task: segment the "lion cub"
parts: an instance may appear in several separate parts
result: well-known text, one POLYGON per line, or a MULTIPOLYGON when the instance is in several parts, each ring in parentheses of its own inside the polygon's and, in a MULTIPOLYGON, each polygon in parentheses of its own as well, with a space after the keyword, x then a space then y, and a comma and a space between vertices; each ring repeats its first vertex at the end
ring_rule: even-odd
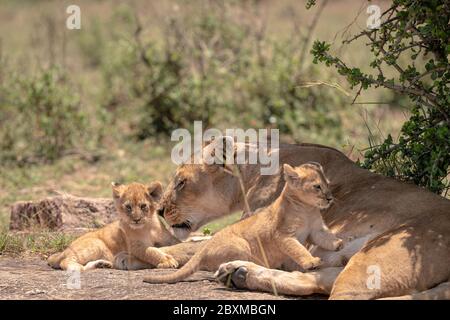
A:
POLYGON ((53 255, 48 258, 49 265, 54 268, 84 271, 91 269, 103 267, 122 269, 137 269, 154 267, 161 268, 175 268, 179 265, 174 258, 155 247, 175 244, 179 242, 161 223, 155 211, 157 203, 162 193, 162 186, 160 182, 154 182, 147 186, 137 183, 133 183, 126 185, 112 184, 113 198, 120 219, 98 230, 90 232, 77 239, 64 251, 53 255))
POLYGON ((200 249, 185 266, 173 273, 168 275, 146 277, 144 281, 152 283, 173 283, 181 280, 199 270, 215 271, 223 263, 235 260, 250 261, 271 268, 280 268, 282 264, 290 258, 305 270, 317 267, 321 264, 321 258, 313 257, 303 244, 308 239, 313 243, 327 250, 339 250, 343 241, 330 232, 323 221, 320 211, 329 207, 333 199, 321 165, 317 163, 311 162, 294 168, 285 163, 283 167, 286 184, 280 196, 268 207, 260 209, 258 213, 225 228, 219 232, 200 249))

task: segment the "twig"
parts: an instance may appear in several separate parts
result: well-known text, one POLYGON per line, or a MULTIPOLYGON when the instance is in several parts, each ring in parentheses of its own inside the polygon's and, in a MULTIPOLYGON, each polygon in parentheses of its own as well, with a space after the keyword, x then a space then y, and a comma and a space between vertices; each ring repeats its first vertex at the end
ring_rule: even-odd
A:
POLYGON ((319 80, 313 80, 315 81, 311 81, 299 82, 299 85, 295 86, 297 87, 302 87, 306 88, 314 86, 323 85, 335 88, 336 89, 337 89, 346 95, 347 97, 350 96, 350 93, 349 93, 341 86, 337 83, 331 83, 319 80))
MULTIPOLYGON (((257 239, 260 250, 264 261, 265 266, 269 269, 270 267, 265 251, 262 245, 262 243, 259 236, 257 236, 257 239)), ((273 279, 270 279, 271 285, 275 296, 278 296, 277 290, 274 282, 273 279)))
POLYGON ((328 2, 328 0, 323 0, 325 1, 321 1, 321 3, 315 15, 314 16, 312 21, 308 28, 309 31, 304 39, 303 45, 299 58, 299 70, 301 71, 303 68, 305 58, 307 50, 309 47, 310 42, 315 28, 324 9, 328 2))

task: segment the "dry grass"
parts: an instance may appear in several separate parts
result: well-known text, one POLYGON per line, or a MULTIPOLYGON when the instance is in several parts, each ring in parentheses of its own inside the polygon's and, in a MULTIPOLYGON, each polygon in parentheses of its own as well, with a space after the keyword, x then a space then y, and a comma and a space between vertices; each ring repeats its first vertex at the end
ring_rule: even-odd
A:
POLYGON ((0 255, 13 255, 32 254, 36 254, 43 257, 47 257, 51 254, 64 250, 72 241, 76 237, 60 232, 39 231, 41 232, 21 233, 14 234, 16 233, 0 232, 0 255))

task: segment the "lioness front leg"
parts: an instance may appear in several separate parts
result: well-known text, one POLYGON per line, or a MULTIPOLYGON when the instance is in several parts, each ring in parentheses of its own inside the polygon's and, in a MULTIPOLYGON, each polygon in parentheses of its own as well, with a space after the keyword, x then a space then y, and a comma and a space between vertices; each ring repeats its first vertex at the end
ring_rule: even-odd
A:
POLYGON ((304 273, 300 272, 289 272, 272 269, 268 269, 251 262, 245 261, 232 261, 221 265, 215 275, 217 280, 225 285, 232 285, 239 289, 244 289, 289 295, 302 296, 318 293, 325 294, 329 294, 336 278, 343 268, 327 268, 313 272, 304 273))
POLYGON ((282 238, 277 240, 279 247, 281 251, 292 259, 301 267, 305 270, 308 270, 320 266, 322 262, 320 258, 312 256, 310 252, 295 238, 291 238, 285 237, 287 238, 282 238))
POLYGON ((170 255, 163 252, 157 248, 153 247, 146 247, 141 243, 137 242, 131 244, 131 253, 139 259, 150 264, 159 268, 178 268, 178 262, 170 255))

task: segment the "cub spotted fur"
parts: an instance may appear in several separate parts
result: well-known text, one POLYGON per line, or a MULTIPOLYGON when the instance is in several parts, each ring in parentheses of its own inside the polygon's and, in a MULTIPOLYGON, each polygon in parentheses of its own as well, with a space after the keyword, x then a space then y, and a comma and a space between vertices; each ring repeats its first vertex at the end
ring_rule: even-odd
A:
POLYGON ((193 257, 185 266, 173 273, 168 275, 146 277, 143 281, 153 283, 172 283, 180 281, 200 269, 214 272, 223 263, 235 260, 249 261, 272 268, 278 268, 290 258, 305 270, 317 267, 321 264, 321 258, 313 257, 303 244, 307 239, 313 243, 327 250, 340 250, 343 241, 330 232, 322 220, 320 209, 325 209, 329 207, 333 199, 321 165, 317 163, 311 162, 294 168, 287 164, 283 166, 284 176, 287 183, 279 197, 268 207, 261 209, 258 213, 225 228, 219 232, 197 253, 193 257))
POLYGON ((48 258, 49 265, 54 268, 85 271, 91 269, 103 267, 122 269, 135 269, 155 267, 160 268, 175 268, 179 265, 172 256, 161 251, 157 247, 175 244, 179 242, 161 223, 155 211, 159 199, 162 193, 162 186, 160 182, 153 182, 148 186, 138 183, 133 183, 126 185, 112 184, 113 198, 120 219, 98 230, 90 232, 77 239, 64 251, 53 255, 48 258), (127 257, 126 262, 123 257, 127 257))

